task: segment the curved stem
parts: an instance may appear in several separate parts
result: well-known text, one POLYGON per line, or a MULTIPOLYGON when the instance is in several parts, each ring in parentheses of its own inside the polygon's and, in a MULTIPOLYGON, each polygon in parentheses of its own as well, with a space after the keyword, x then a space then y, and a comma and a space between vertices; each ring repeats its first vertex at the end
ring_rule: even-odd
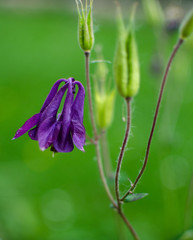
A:
MULTIPOLYGON (((91 89, 90 85, 89 72, 89 62, 90 52, 85 52, 86 70, 87 89, 88 93, 89 108, 91 120, 92 128, 93 128, 95 144, 96 150, 97 160, 100 176, 107 194, 111 202, 117 211, 120 216, 123 220, 130 231, 132 235, 135 240, 139 240, 139 238, 137 235, 137 234, 132 226, 123 213, 121 209, 121 205, 119 204, 120 200, 119 202, 118 200, 118 204, 115 202, 111 193, 105 177, 102 163, 100 151, 100 146, 99 144, 97 131, 94 117, 92 103, 91 89)), ((125 137, 127 138, 123 141, 126 142, 122 145, 124 145, 121 150, 120 158, 120 162, 121 162, 123 157, 124 151, 127 141, 128 137, 125 137)), ((126 136, 129 132, 130 127, 130 114, 128 114, 128 118, 127 131, 126 136)), ((127 100, 128 108, 129 111, 127 112, 130 112, 130 99, 125 99, 127 100)), ((120 165, 119 167, 119 172, 120 170, 120 165)))
POLYGON ((139 238, 136 232, 130 223, 127 219, 123 212, 122 211, 120 207, 119 214, 129 229, 132 235, 135 240, 139 240, 139 238))
POLYGON ((130 106, 131 98, 127 98, 126 100, 127 108, 127 124, 125 134, 124 140, 121 148, 120 154, 118 160, 116 172, 115 179, 115 190, 117 202, 119 207, 120 207, 121 202, 120 202, 119 185, 119 178, 121 166, 125 150, 126 145, 128 140, 130 129, 130 117, 131 119, 130 106))
POLYGON ((115 202, 113 197, 111 193, 105 177, 103 167, 101 158, 100 149, 99 143, 97 140, 96 146, 95 144, 96 148, 97 161, 100 174, 104 187, 109 198, 114 207, 117 208, 117 206, 116 202, 115 202))
POLYGON ((136 186, 140 179, 143 174, 147 164, 150 150, 152 139, 156 124, 159 111, 163 93, 168 75, 170 68, 172 62, 178 50, 184 41, 183 39, 179 39, 178 42, 174 48, 174 49, 171 55, 165 71, 165 72, 161 86, 159 95, 155 112, 152 126, 146 150, 145 159, 142 167, 134 183, 128 191, 121 199, 122 200, 124 200, 136 187, 136 186))
POLYGON ((100 175, 102 181, 107 194, 111 202, 116 209, 117 207, 117 205, 114 200, 107 183, 104 173, 102 162, 101 158, 100 149, 98 138, 97 130, 94 117, 92 101, 91 88, 90 84, 89 71, 89 64, 90 52, 85 52, 85 56, 86 74, 87 87, 88 97, 89 109, 91 121, 93 131, 94 135, 95 148, 96 148, 97 161, 100 175))

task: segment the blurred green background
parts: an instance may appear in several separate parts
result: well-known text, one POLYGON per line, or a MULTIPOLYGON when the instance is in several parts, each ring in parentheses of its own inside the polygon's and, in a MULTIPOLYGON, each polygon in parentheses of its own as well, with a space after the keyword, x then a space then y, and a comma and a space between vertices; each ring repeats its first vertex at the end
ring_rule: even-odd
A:
MULTIPOLYGON (((85 147, 86 152, 82 153, 76 149, 72 153, 64 154, 58 154, 53 158, 50 151, 40 152, 37 142, 30 140, 27 134, 18 140, 11 141, 17 129, 31 116, 38 113, 53 83, 60 78, 74 77, 85 85, 84 64, 84 56, 77 43, 77 15, 74 1, 0 1, 0 106, 1 111, 0 120, 0 239, 5 240, 98 240, 132 239, 131 235, 111 208, 99 177, 94 148, 91 144, 85 147)), ((187 206, 188 191, 193 171, 193 124, 193 83, 192 79, 193 71, 193 38, 190 38, 183 46, 179 52, 170 71, 168 82, 152 145, 148 166, 136 192, 146 192, 150 195, 142 200, 125 205, 125 212, 132 224, 143 240, 161 240, 178 239, 184 231, 193 227, 192 214, 192 200, 191 195, 187 206)), ((162 2, 167 20, 162 29, 157 30, 147 22, 141 5, 139 3, 136 27, 136 34, 139 51, 141 78, 141 87, 139 93, 132 103, 132 132, 122 168, 122 191, 126 190, 129 184, 127 180, 128 175, 134 181, 142 164, 164 66, 173 47, 176 42, 178 34, 176 27, 179 21, 191 6, 191 1, 177 1, 162 2)), ((103 46, 103 53, 106 60, 113 61, 114 51, 116 44, 116 27, 114 2, 108 1, 95 1, 94 14, 95 41, 103 46)), ((124 133, 125 125, 123 119, 125 112, 124 102, 117 94, 114 121, 108 132, 109 148, 114 170, 124 133)), ((87 132, 91 135, 87 98, 86 97, 84 122, 87 132)), ((127 20, 132 3, 131 1, 123 1, 124 14, 127 20)), ((94 71, 95 64, 91 64, 91 71, 94 71)), ((90 59, 95 61, 95 53, 90 59)), ((111 72, 113 64, 108 64, 111 72)), ((108 182, 113 186, 113 181, 108 182)))

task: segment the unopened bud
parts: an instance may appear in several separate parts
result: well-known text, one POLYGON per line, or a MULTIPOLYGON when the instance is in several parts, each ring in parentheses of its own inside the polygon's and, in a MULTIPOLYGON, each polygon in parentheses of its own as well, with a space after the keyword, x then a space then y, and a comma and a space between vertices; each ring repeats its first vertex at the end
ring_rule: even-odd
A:
POLYGON ((164 14, 161 6, 159 0, 143 0, 143 5, 146 17, 149 23, 156 27, 158 26, 162 26, 165 20, 164 14))
POLYGON ((187 16, 186 16, 181 25, 180 30, 180 36, 182 39, 186 39, 187 38, 192 34, 193 30, 193 8, 187 16))
POLYGON ((118 45, 116 51, 114 63, 114 74, 118 90, 121 95, 126 98, 128 97, 132 97, 136 95, 139 89, 140 76, 139 65, 137 49, 136 41, 135 39, 133 25, 133 19, 130 23, 129 29, 125 29, 125 27, 121 16, 119 12, 119 22, 118 26, 119 34, 118 45))
POLYGON ((111 123, 113 118, 114 108, 115 94, 115 90, 113 90, 109 93, 104 94, 106 95, 101 95, 99 92, 95 93, 95 97, 96 113, 96 117, 98 126, 102 129, 105 129, 109 127, 111 123))
POLYGON ((91 50, 94 44, 94 38, 93 27, 92 12, 92 8, 93 0, 90 0, 89 8, 87 10, 87 0, 86 3, 85 10, 84 8, 81 0, 76 0, 78 12, 79 19, 78 34, 79 43, 81 48, 86 52, 91 50))
POLYGON ((108 69, 107 62, 103 60, 102 51, 99 45, 96 49, 97 59, 98 59, 96 67, 96 71, 94 77, 95 86, 94 90, 95 96, 95 112, 96 116, 97 124, 102 130, 107 129, 110 125, 113 119, 114 111, 114 105, 116 92, 114 86, 112 90, 109 89, 110 85, 110 83, 108 77, 108 69))

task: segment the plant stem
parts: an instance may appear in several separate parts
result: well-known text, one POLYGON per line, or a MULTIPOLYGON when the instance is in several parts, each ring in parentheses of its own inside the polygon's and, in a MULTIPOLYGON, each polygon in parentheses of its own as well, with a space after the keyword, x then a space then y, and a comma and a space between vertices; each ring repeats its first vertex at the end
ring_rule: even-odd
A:
POLYGON ((131 113, 131 98, 126 98, 127 110, 127 124, 126 128, 125 135, 123 142, 118 160, 116 172, 115 181, 115 189, 117 202, 118 206, 117 205, 117 210, 121 218, 122 218, 126 225, 129 229, 132 235, 135 240, 139 240, 139 238, 137 234, 134 229, 130 223, 127 219, 122 210, 121 201, 120 202, 119 185, 119 178, 121 167, 122 162, 125 150, 128 140, 130 131, 131 113))
POLYGON ((91 90, 89 74, 89 64, 90 52, 85 52, 85 59, 86 71, 86 75, 87 89, 88 95, 89 109, 91 121, 93 131, 94 135, 95 147, 96 148, 97 162, 101 179, 103 183, 104 187, 109 198, 114 207, 117 208, 117 205, 114 200, 107 183, 104 172, 101 158, 100 149, 98 138, 97 130, 95 121, 94 116, 92 100, 91 90))
POLYGON ((125 215, 123 213, 121 209, 121 205, 118 211, 119 214, 125 223, 126 225, 129 229, 132 235, 135 240, 139 240, 139 238, 136 232, 130 223, 127 219, 125 215))
POLYGON ((183 39, 179 39, 176 45, 173 50, 168 62, 163 79, 161 86, 159 95, 155 112, 152 126, 146 150, 145 159, 142 167, 134 183, 128 191, 121 199, 122 200, 124 200, 136 187, 136 186, 140 179, 143 174, 147 164, 150 150, 152 140, 156 124, 159 111, 162 98, 166 82, 170 68, 172 62, 178 50, 184 41, 183 39))
POLYGON ((127 98, 126 100, 127 108, 127 124, 126 128, 125 135, 121 149, 120 154, 118 160, 116 172, 115 179, 115 190, 117 202, 119 207, 120 207, 121 203, 120 201, 119 186, 119 178, 121 166, 125 150, 126 145, 128 140, 130 129, 130 125, 131 115, 130 106, 131 98, 127 98))
POLYGON ((105 130, 104 129, 101 135, 101 140, 102 150, 104 162, 104 167, 106 174, 109 179, 113 179, 114 178, 113 175, 112 166, 110 157, 109 150, 107 142, 107 135, 105 130))
MULTIPOLYGON (((132 226, 125 216, 123 212, 122 213, 121 205, 118 205, 114 200, 112 195, 110 191, 105 177, 102 163, 101 159, 100 148, 96 126, 93 112, 92 101, 91 91, 89 73, 89 62, 90 52, 85 52, 86 72, 87 89, 88 93, 89 110, 90 112, 91 122, 94 134, 95 145, 96 149, 97 160, 100 176, 107 194, 111 202, 117 211, 121 218, 122 218, 126 225, 129 229, 132 235, 135 240, 139 240, 139 238, 137 235, 137 234, 132 226)), ((123 156, 125 146, 123 147, 121 151, 122 153, 122 158, 123 156)), ((131 102, 130 101, 130 99, 127 99, 127 102, 131 102)), ((130 105, 129 103, 127 104, 130 105)), ((130 106, 129 109, 130 111, 130 106)))
POLYGON ((91 121, 93 132, 95 140, 97 140, 98 137, 96 125, 94 117, 93 106, 92 101, 91 88, 89 74, 89 65, 90 53, 91 52, 87 51, 85 53, 85 57, 86 73, 86 77, 87 89, 88 97, 89 109, 91 121))

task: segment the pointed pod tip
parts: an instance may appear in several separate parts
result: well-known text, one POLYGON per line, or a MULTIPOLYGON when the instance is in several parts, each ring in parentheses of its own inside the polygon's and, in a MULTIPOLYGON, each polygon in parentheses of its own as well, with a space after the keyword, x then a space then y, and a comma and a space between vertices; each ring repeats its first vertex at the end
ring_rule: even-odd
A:
POLYGON ((191 9, 191 11, 187 14, 182 22, 181 26, 180 27, 180 36, 183 40, 187 38, 191 35, 192 35, 193 31, 193 9, 191 9))

